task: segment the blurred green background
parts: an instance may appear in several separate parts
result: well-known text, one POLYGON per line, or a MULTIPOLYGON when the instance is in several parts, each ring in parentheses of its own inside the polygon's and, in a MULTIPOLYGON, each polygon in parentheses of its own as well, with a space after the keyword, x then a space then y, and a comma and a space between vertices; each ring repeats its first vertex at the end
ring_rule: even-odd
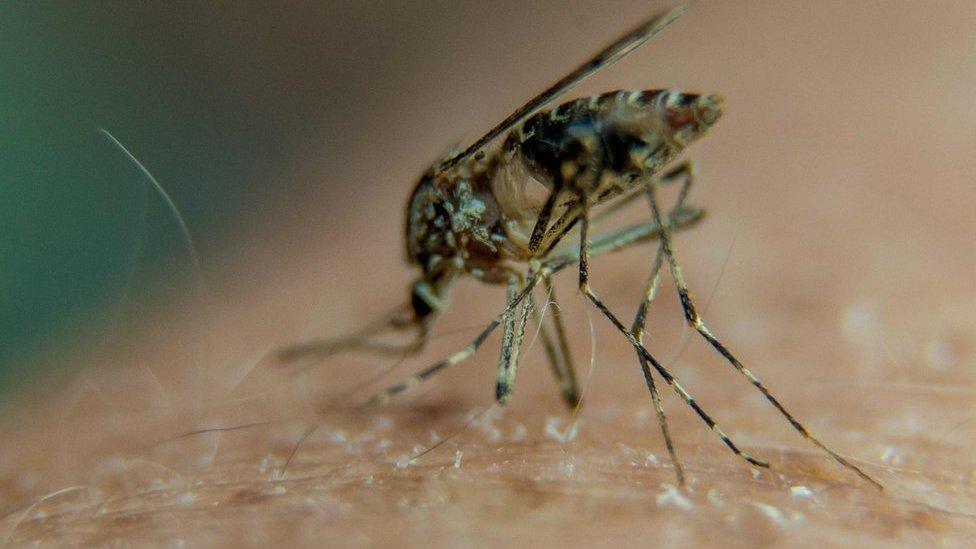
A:
MULTIPOLYGON (((404 88, 438 89, 452 97, 455 92, 416 67, 416 60, 438 58, 445 48, 436 14, 454 14, 450 24, 464 37, 498 32, 482 19, 492 14, 499 25, 511 19, 500 6, 478 6, 481 18, 447 9, 448 3, 418 6, 408 2, 300 2, 278 3, 203 2, 16 2, 4 2, 0 19, 0 391, 28 381, 34 373, 56 370, 71 353, 112 338, 120 321, 195 288, 186 248, 174 219, 131 162, 97 130, 108 129, 160 180, 181 210, 196 241, 205 269, 240 243, 293 229, 305 247, 319 244, 320 234, 309 234, 302 220, 323 219, 335 227, 360 217, 360 213, 322 196, 323 185, 338 196, 358 195, 368 185, 398 184, 405 197, 411 183, 395 177, 368 181, 348 167, 347 150, 376 147, 377 139, 400 139, 407 124, 412 126, 411 105, 404 103, 404 88), (416 37, 409 48, 398 42, 402 36, 416 37)), ((423 163, 443 152, 418 145, 404 177, 415 178, 423 163)), ((439 113, 439 102, 416 90, 406 95, 426 109, 439 113)), ((463 89, 480 89, 484 82, 470 81, 463 89)), ((399 217, 400 198, 388 210, 399 217)), ((438 136, 439 148, 450 144, 438 136)))
POLYGON ((275 198, 274 174, 286 161, 285 150, 301 151, 302 127, 314 127, 316 121, 300 111, 287 112, 287 100, 270 98, 278 84, 265 73, 274 58, 256 59, 240 48, 248 40, 202 6, 108 2, 5 2, 0 17, 0 220, 0 391, 26 381, 40 351, 57 354, 110 334, 114 320, 135 293, 162 272, 176 272, 175 292, 190 287, 189 261, 176 224, 132 164, 96 128, 112 131, 160 180, 182 210, 205 259, 218 251, 255 209, 275 198), (260 107, 272 103, 278 107, 276 113, 260 107))
MULTIPOLYGON (((200 2, 5 2, 0 13, 0 269, 0 391, 30 379, 31 374, 56 369, 71 352, 112 337, 120 320, 193 289, 193 276, 176 223, 132 163, 97 130, 108 129, 161 181, 181 210, 197 243, 205 270, 236 245, 275 234, 275 246, 282 247, 281 234, 295 234, 296 250, 319 246, 328 229, 370 222, 335 197, 359 196, 378 187, 392 189, 397 199, 377 205, 376 215, 397 219, 388 229, 398 248, 402 202, 423 165, 524 98, 524 84, 518 79, 490 82, 497 105, 478 100, 487 82, 471 76, 486 68, 508 76, 510 59, 487 55, 478 44, 526 34, 511 24, 518 3, 471 4, 460 10, 447 1, 422 4, 394 0, 370 2, 312 0, 282 3, 200 2), (402 137, 416 131, 416 117, 429 119, 430 142, 402 137), (351 163, 349 151, 369 151, 368 163, 351 163), (310 233, 308 220, 323 220, 325 233, 310 233), (377 176, 375 151, 383 155, 384 169, 377 176), (455 102, 459 93, 471 100, 455 102)), ((585 2, 564 15, 583 29, 585 2)), ((552 10, 541 3, 528 10, 539 18, 552 10)), ((604 23, 612 30, 620 25, 610 13, 604 23)))

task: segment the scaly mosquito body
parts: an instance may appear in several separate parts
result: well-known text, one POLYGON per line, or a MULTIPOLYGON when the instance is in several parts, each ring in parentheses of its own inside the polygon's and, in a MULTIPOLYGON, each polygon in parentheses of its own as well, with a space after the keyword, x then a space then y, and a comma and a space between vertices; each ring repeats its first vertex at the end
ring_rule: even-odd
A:
POLYGON ((544 258, 555 242, 543 247, 526 230, 526 221, 538 222, 541 215, 552 217, 553 204, 541 211, 531 206, 524 190, 528 185, 539 184, 564 211, 582 195, 592 206, 627 192, 639 184, 638 178, 654 176, 717 120, 721 112, 719 98, 659 90, 655 91, 611 92, 568 102, 553 110, 540 112, 513 130, 500 150, 489 156, 474 157, 440 172, 436 163, 419 181, 407 205, 406 246, 409 260, 424 271, 410 299, 419 320, 441 309, 441 291, 456 277, 465 273, 487 283, 508 283, 516 271, 511 263, 544 258))
POLYGON ((686 4, 645 21, 510 115, 463 152, 451 154, 428 169, 416 185, 407 204, 405 236, 408 260, 422 271, 410 289, 409 302, 382 321, 342 340, 306 342, 282 349, 276 354, 283 363, 305 358, 320 359, 347 348, 401 354, 420 352, 452 282, 464 275, 486 283, 507 285, 507 306, 469 345, 366 400, 360 409, 378 405, 474 355, 491 333, 504 325, 495 396, 501 405, 509 401, 514 389, 521 346, 529 317, 535 314, 548 360, 567 404, 575 410, 581 402, 566 332, 557 311, 543 319, 534 303, 533 290, 542 282, 551 301, 556 301, 551 278, 558 270, 577 265, 580 292, 614 325, 635 350, 679 483, 684 479, 672 442, 655 380, 657 375, 712 429, 729 449, 752 465, 766 468, 769 464, 741 450, 669 371, 642 344, 649 305, 656 295, 662 268, 667 265, 689 325, 742 375, 750 381, 798 432, 841 464, 880 488, 879 483, 807 431, 709 329, 698 313, 675 256, 672 234, 701 220, 703 210, 684 204, 695 178, 690 160, 673 164, 677 157, 721 117, 722 101, 716 96, 662 90, 613 92, 577 99, 544 111, 549 103, 590 75, 620 59, 665 28, 687 9, 686 4), (589 283, 589 258, 655 239, 660 244, 631 328, 626 327, 597 295, 589 283), (651 215, 647 222, 593 237, 590 230, 602 219, 641 196, 647 198, 651 215), (668 211, 661 207, 659 189, 664 185, 681 181, 677 199, 668 211), (381 333, 412 328, 416 337, 403 345, 377 340, 381 333), (493 150, 488 145, 504 135, 504 142, 493 150))

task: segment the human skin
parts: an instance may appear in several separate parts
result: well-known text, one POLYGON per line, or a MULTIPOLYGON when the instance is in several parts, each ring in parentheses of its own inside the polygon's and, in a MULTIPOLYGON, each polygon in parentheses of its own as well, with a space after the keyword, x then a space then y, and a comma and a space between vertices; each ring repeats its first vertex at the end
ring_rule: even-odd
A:
MULTIPOLYGON (((754 470, 735 457, 661 382, 664 402, 688 484, 677 487, 632 348, 575 291, 575 275, 565 272, 558 288, 584 386, 584 405, 577 415, 566 411, 531 332, 512 404, 469 419, 491 406, 499 339, 491 338, 476 357, 376 411, 356 413, 352 406, 364 396, 466 344, 503 306, 504 289, 461 283, 425 352, 367 387, 359 387, 396 360, 343 353, 300 373, 260 361, 266 350, 304 338, 347 334, 403 302, 415 271, 401 263, 402 204, 425 157, 458 133, 488 126, 524 96, 458 98, 448 93, 391 121, 398 128, 425 128, 414 140, 381 141, 390 169, 374 161, 381 118, 369 119, 343 159, 343 176, 368 187, 326 187, 311 203, 299 192, 282 214, 320 212, 247 241, 208 267, 209 302, 192 293, 135 324, 125 345, 80 354, 76 380, 37 390, 46 396, 6 419, 0 471, 0 541, 68 544, 153 543, 380 546, 615 545, 965 545, 976 532, 973 396, 976 203, 972 98, 976 83, 971 34, 976 14, 969 3, 916 6, 826 4, 801 8, 702 2, 647 50, 641 49, 579 93, 677 82, 726 96, 726 115, 689 153, 699 162, 699 178, 689 201, 709 211, 701 225, 676 237, 676 252, 710 327, 809 429, 886 485, 881 493, 802 439, 749 385, 682 324, 676 294, 666 278, 653 310, 646 344, 745 449, 770 461, 769 470, 754 470), (229 432, 189 434, 213 426, 250 426, 229 432), (451 438, 415 461, 408 458, 446 438, 451 438), (287 465, 300 437, 318 424, 287 465)), ((652 245, 593 261, 592 285, 623 318, 631 317, 654 256, 652 245)), ((552 77, 590 52, 604 38, 552 45, 563 56, 545 64, 552 77)), ((498 79, 498 88, 534 90, 548 83, 524 63, 498 79)), ((604 17, 592 34, 606 38, 620 30, 617 17, 604 17)), ((321 180, 331 174, 321 166, 308 166, 297 180, 321 180)), ((626 214, 631 222, 649 214, 638 206, 626 214)), ((549 38, 558 42, 560 23, 551 22, 549 38)))

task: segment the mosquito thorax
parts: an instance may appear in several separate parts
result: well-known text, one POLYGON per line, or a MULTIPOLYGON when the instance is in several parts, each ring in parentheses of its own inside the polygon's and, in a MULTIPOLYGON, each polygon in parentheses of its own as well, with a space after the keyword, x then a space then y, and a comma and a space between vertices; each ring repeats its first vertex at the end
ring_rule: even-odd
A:
POLYGON ((480 157, 445 171, 430 168, 417 184, 407 206, 406 244, 408 259, 422 268, 425 278, 443 278, 466 272, 488 282, 506 281, 508 275, 499 273, 499 264, 507 255, 508 242, 501 227, 502 216, 489 183, 494 162, 480 157))

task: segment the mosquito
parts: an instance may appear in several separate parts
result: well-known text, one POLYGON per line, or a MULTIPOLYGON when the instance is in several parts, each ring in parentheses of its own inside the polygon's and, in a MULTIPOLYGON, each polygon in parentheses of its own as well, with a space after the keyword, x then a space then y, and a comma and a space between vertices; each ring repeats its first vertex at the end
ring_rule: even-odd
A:
POLYGON ((696 177, 691 160, 676 161, 680 154, 719 120, 724 108, 720 96, 664 90, 615 91, 572 100, 546 110, 549 104, 588 77, 620 60, 673 23, 689 7, 686 3, 647 19, 511 114, 465 150, 452 152, 426 170, 413 190, 406 207, 405 245, 409 261, 421 271, 410 287, 409 301, 387 317, 351 336, 335 341, 315 340, 280 349, 275 355, 281 363, 323 358, 345 349, 408 355, 421 352, 453 282, 466 275, 487 284, 507 286, 507 306, 467 346, 362 402, 360 410, 378 406, 473 356, 492 333, 501 326, 503 331, 495 398, 502 406, 512 398, 518 371, 519 355, 530 315, 541 323, 540 334, 550 367, 567 406, 575 411, 582 401, 564 324, 559 314, 541 315, 532 292, 541 285, 556 302, 552 280, 557 271, 576 266, 580 291, 634 348, 679 484, 685 478, 671 438, 655 379, 655 374, 679 396, 733 453, 755 467, 768 468, 768 462, 742 451, 675 376, 643 346, 648 308, 655 296, 665 264, 676 288, 687 323, 772 404, 797 432, 840 464, 881 490, 883 485, 810 433, 731 352, 706 325, 690 293, 674 250, 673 233, 692 227, 703 218, 704 210, 685 203, 696 177), (650 241, 659 243, 642 298, 629 328, 605 305, 589 281, 590 259, 650 241), (642 197, 649 202, 648 221, 594 236, 590 231, 601 221, 642 197), (678 185, 677 198, 671 208, 663 208, 659 197, 662 186, 678 185), (411 341, 395 344, 378 338, 393 331, 412 331, 411 341), (499 147, 491 145, 506 133, 499 147))

